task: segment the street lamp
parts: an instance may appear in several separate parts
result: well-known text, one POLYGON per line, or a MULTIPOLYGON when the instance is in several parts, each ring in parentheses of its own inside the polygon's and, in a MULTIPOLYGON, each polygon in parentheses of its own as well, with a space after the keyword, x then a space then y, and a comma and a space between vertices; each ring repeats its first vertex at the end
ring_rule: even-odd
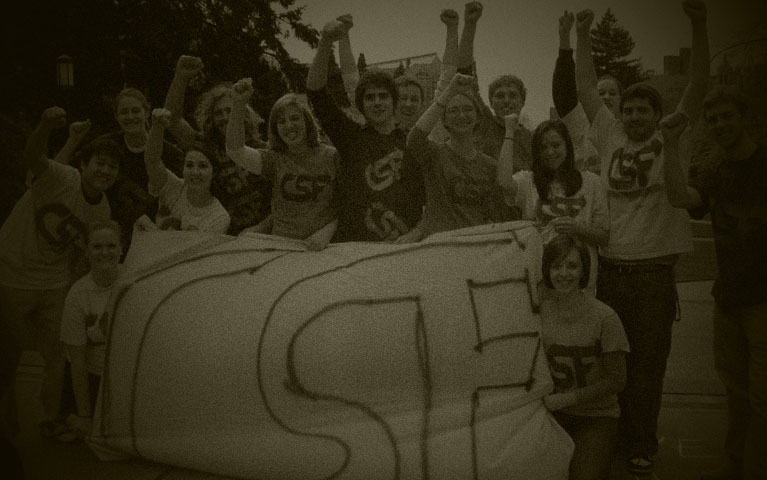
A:
POLYGON ((74 87, 74 65, 71 57, 65 54, 61 54, 56 60, 57 74, 57 83, 58 87, 66 89, 74 87))

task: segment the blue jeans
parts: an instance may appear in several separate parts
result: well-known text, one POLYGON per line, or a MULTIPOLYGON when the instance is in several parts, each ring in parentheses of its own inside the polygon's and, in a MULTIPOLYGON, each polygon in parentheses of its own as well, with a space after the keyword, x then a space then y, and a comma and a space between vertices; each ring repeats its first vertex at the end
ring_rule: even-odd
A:
POLYGON ((728 429, 725 445, 726 454, 734 461, 743 464, 744 479, 767 479, 767 302, 756 305, 724 311, 716 306, 714 313, 714 355, 716 369, 726 389, 728 398, 728 429))
POLYGON ((617 435, 618 419, 609 417, 571 415, 560 412, 554 412, 553 415, 557 421, 571 437, 574 442, 575 448, 570 465, 569 480, 592 480, 609 479, 617 435))
POLYGON ((626 355, 627 381, 625 389, 618 396, 621 409, 619 428, 619 442, 631 455, 652 455, 657 453, 657 424, 661 405, 663 381, 671 345, 672 327, 677 311, 677 294, 673 268, 669 265, 641 265, 621 267, 612 266, 601 260, 597 282, 597 298, 612 308, 620 318, 628 339, 631 351, 626 355))

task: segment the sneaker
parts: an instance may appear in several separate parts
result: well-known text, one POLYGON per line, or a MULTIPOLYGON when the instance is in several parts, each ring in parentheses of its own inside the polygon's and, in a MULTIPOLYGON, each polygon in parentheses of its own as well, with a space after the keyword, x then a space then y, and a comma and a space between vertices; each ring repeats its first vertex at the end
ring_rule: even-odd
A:
POLYGON ((40 435, 44 438, 50 438, 57 437, 62 434, 66 432, 72 430, 65 424, 57 421, 51 420, 46 420, 39 423, 38 427, 40 435))
POLYGON ((653 461, 652 456, 648 455, 633 455, 628 459, 627 466, 628 471, 632 473, 642 475, 651 473, 653 469, 654 465, 653 461))

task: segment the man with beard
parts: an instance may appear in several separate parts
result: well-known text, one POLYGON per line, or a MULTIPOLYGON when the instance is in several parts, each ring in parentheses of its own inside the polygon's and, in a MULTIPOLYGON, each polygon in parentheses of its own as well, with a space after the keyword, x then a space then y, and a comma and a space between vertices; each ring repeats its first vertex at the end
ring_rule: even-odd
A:
POLYGON ((668 167, 669 200, 673 205, 690 209, 691 216, 699 218, 710 211, 717 257, 718 274, 712 292, 715 299, 714 318, 714 351, 715 365, 728 394, 729 425, 725 445, 727 462, 718 473, 701 477, 710 480, 719 479, 723 480, 767 478, 767 376, 767 204, 767 148, 755 142, 746 129, 747 101, 734 87, 719 86, 709 91, 703 103, 705 125, 724 153, 707 157, 689 186, 685 185, 684 171, 678 161, 668 167))
POLYGON ((591 124, 591 135, 601 160, 601 177, 606 188, 610 215, 610 235, 608 244, 600 249, 600 265, 597 283, 597 298, 618 312, 628 337, 631 351, 627 356, 627 384, 619 399, 621 410, 619 440, 627 455, 628 470, 645 475, 653 470, 653 455, 658 451, 657 426, 667 359, 670 352, 672 324, 677 316, 677 296, 673 269, 679 255, 692 250, 691 231, 687 211, 669 204, 664 172, 668 162, 673 162, 679 154, 679 137, 689 120, 698 119, 709 76, 709 61, 705 3, 700 0, 684 0, 682 6, 692 25, 692 49, 690 81, 674 113, 660 122, 662 106, 660 94, 648 84, 634 84, 623 93, 620 105, 620 118, 616 118, 600 97, 592 56, 590 29, 595 14, 588 9, 577 14, 576 80, 579 99, 591 124))

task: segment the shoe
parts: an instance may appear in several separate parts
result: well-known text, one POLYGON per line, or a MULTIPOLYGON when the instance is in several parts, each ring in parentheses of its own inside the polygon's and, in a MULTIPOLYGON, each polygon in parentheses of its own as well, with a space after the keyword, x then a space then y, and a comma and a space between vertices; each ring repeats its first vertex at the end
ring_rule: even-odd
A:
POLYGON ((65 424, 57 421, 51 420, 46 420, 39 423, 38 427, 40 435, 44 438, 50 438, 57 437, 62 434, 66 432, 72 430, 65 424))
POLYGON ((642 475, 651 473, 653 469, 654 465, 653 461, 652 456, 648 455, 633 455, 628 459, 627 464, 627 468, 629 472, 642 475))

